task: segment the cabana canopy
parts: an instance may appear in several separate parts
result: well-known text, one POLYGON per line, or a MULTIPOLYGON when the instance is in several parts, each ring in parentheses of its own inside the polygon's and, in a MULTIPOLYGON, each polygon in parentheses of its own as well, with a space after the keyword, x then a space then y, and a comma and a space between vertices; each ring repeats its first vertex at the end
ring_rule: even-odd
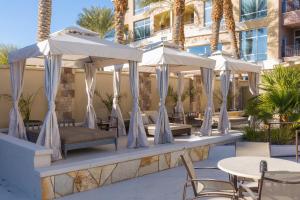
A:
POLYGON ((100 39, 98 34, 82 27, 68 27, 60 31, 51 34, 49 39, 37 43, 17 50, 9 54, 9 61, 10 63, 21 60, 27 59, 26 64, 29 65, 44 65, 44 57, 50 54, 55 55, 62 55, 62 67, 82 67, 82 64, 88 62, 93 62, 97 67, 101 67, 110 65, 128 63, 128 60, 136 61, 140 61, 142 57, 142 51, 106 40, 100 39))
POLYGON ((146 47, 144 52, 142 61, 139 64, 139 66, 146 66, 155 67, 163 65, 169 65, 169 72, 181 72, 194 70, 198 70, 201 68, 208 68, 213 69, 215 65, 215 61, 209 58, 201 57, 185 51, 179 50, 177 46, 173 44, 166 42, 159 42, 146 47))
POLYGON ((256 64, 255 64, 241 60, 230 57, 231 56, 224 55, 220 52, 217 53, 209 57, 210 58, 216 61, 215 70, 216 71, 225 71, 227 70, 237 72, 250 72, 259 73, 262 69, 262 67, 256 64))

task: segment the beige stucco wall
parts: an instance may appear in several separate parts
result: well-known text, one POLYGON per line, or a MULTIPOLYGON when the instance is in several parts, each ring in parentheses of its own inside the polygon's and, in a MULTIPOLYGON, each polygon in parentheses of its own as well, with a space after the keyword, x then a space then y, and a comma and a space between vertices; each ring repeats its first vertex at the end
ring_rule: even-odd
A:
MULTIPOLYGON (((26 68, 24 76, 24 94, 27 95, 34 93, 40 89, 33 105, 31 119, 43 120, 47 110, 47 102, 44 93, 44 70, 36 68, 26 68)), ((85 115, 87 100, 85 90, 85 81, 84 83, 85 76, 84 72, 79 70, 75 72, 75 102, 73 108, 73 116, 77 122, 83 121, 85 115)), ((132 101, 130 90, 129 77, 127 73, 123 73, 121 78, 121 93, 123 96, 121 100, 121 108, 125 119, 129 117, 129 113, 131 109, 132 101)), ((112 73, 106 72, 97 72, 97 81, 96 90, 98 90, 104 95, 107 93, 112 95, 112 73)), ((4 99, 0 99, 0 128, 4 128, 8 127, 9 112, 11 107, 11 103, 4 99)), ((0 67, 0 94, 10 94, 10 87, 9 68, 0 67)), ((151 75, 151 92, 151 109, 157 109, 159 100, 156 85, 156 79, 155 75, 151 75)), ((97 115, 102 118, 107 118, 108 114, 104 106, 101 102, 99 98, 95 96, 94 104, 97 115)), ((170 77, 170 84, 173 88, 177 89, 177 81, 176 77, 170 77)), ((189 110, 189 98, 184 102, 184 106, 187 111, 189 110)), ((185 88, 189 88, 188 79, 185 79, 185 88)))

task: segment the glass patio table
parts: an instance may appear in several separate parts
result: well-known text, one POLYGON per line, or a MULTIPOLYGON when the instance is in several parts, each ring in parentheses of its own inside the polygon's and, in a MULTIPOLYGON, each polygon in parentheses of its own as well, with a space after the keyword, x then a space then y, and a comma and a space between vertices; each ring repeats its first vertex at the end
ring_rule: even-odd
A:
POLYGON ((268 171, 291 171, 300 172, 300 164, 292 161, 275 158, 265 157, 259 157, 245 156, 243 157, 232 157, 220 160, 218 163, 218 168, 223 171, 231 175, 234 186, 237 188, 237 177, 249 178, 250 179, 259 180, 261 179, 260 166, 260 162, 264 159, 267 163, 267 167, 268 171))

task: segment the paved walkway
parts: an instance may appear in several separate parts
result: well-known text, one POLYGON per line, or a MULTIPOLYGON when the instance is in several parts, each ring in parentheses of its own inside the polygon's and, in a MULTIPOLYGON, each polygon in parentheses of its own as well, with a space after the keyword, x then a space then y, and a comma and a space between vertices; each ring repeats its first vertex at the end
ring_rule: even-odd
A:
MULTIPOLYGON (((148 175, 134 179, 118 183, 101 188, 86 192, 80 193, 63 198, 60 200, 96 200, 94 199, 102 200, 106 200, 110 199, 117 200, 177 200, 181 199, 183 183, 184 183, 186 174, 185 169, 182 167, 167 170, 159 173, 153 174, 148 175)), ((218 147, 211 151, 210 155, 210 159, 207 161, 199 162, 195 165, 208 166, 215 166, 217 161, 224 157, 233 156, 233 147, 231 146, 224 147, 218 147)), ((229 177, 227 175, 219 171, 213 171, 212 176, 207 177, 208 170, 204 170, 199 174, 201 177, 212 178, 218 178, 225 179, 229 177)))

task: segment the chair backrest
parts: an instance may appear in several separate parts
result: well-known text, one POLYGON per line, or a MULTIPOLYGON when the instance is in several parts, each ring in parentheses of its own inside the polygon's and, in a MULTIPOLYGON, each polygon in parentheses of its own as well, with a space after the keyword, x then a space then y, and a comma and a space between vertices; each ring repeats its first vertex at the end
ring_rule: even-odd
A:
MULTIPOLYGON (((197 179, 196 173, 194 167, 193 163, 190 157, 187 153, 185 153, 181 155, 181 158, 184 165, 187 171, 188 178, 191 180, 192 179, 197 179)), ((193 191, 195 196, 197 196, 197 192, 198 184, 197 182, 192 182, 193 191)))
POLYGON ((257 156, 270 157, 271 155, 270 150, 270 146, 268 142, 236 142, 236 156, 257 156))
POLYGON ((275 171, 271 171, 273 172, 265 172, 262 177, 260 190, 259 193, 259 200, 299 200, 300 198, 300 172, 275 171))

